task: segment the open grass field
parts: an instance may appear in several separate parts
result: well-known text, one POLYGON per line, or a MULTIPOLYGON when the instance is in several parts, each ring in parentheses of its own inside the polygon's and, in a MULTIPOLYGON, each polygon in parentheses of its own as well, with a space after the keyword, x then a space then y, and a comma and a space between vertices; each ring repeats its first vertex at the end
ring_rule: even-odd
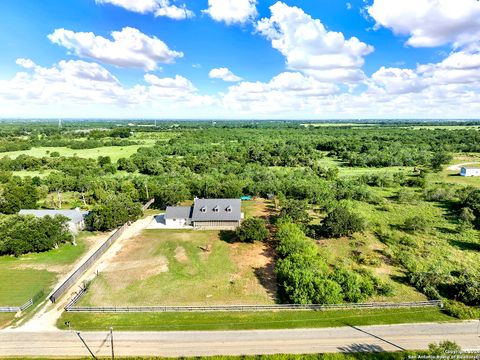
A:
POLYGON ((321 311, 291 311, 267 312, 217 313, 194 313, 104 314, 64 313, 57 323, 58 328, 65 328, 65 322, 70 320, 73 330, 97 330, 105 331, 112 325, 115 330, 148 331, 213 330, 241 330, 264 329, 309 328, 335 327, 352 325, 356 326, 363 325, 426 322, 454 321, 454 319, 444 314, 437 308, 425 308, 419 309, 343 310, 321 311))
POLYGON ((70 244, 65 244, 56 249, 44 253, 28 254, 17 257, 9 256, 0 256, 0 306, 19 306, 23 304, 33 296, 43 290, 46 296, 60 275, 67 274, 71 268, 72 264, 84 254, 92 244, 92 234, 84 233, 77 240, 77 247, 70 244))
POLYGON ((79 305, 91 305, 95 306, 108 305, 202 305, 225 304, 266 304, 275 302, 276 290, 273 275, 273 262, 272 255, 263 243, 249 244, 229 243, 229 237, 218 231, 174 230, 144 230, 141 235, 130 240, 92 283, 89 290, 80 301, 79 305))
POLYGON ((83 158, 92 158, 96 159, 100 156, 109 156, 112 161, 116 161, 120 158, 124 157, 126 158, 137 152, 138 149, 147 145, 131 145, 119 147, 121 146, 102 147, 90 149, 72 149, 65 147, 40 147, 27 150, 0 153, 0 157, 7 156, 11 158, 15 158, 23 154, 35 157, 41 157, 48 156, 52 152, 59 152, 61 156, 71 157, 72 156, 77 156, 83 158))

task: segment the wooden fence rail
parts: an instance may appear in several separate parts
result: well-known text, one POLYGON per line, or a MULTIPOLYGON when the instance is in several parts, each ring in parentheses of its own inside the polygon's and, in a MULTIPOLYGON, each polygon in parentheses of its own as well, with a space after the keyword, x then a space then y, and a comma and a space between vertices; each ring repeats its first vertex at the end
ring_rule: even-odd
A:
POLYGON ((269 311, 294 310, 319 310, 352 309, 370 309, 393 308, 407 308, 430 307, 443 307, 442 301, 438 300, 415 302, 389 303, 359 303, 337 304, 314 304, 310 305, 294 304, 255 305, 229 305, 207 306, 145 306, 113 307, 109 306, 103 307, 76 307, 75 304, 83 293, 81 292, 69 303, 65 309, 68 312, 116 313, 143 313, 166 312, 246 312, 269 311))

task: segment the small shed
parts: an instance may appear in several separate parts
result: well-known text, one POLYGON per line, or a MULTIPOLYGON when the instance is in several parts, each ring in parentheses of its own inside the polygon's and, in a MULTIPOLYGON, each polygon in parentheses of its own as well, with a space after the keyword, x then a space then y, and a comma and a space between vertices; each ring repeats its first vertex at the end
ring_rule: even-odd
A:
POLYGON ((460 174, 462 176, 468 177, 473 176, 480 176, 480 167, 461 167, 460 174))

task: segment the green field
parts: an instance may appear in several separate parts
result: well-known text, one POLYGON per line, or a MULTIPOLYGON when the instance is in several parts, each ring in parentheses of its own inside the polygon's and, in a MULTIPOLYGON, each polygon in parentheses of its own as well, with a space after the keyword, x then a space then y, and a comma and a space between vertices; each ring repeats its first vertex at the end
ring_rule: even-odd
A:
POLYGON ((321 311, 291 311, 269 312, 213 313, 171 313, 107 314, 64 313, 57 323, 58 328, 65 328, 65 322, 70 321, 72 328, 76 330, 92 330, 105 331, 112 325, 115 330, 148 331, 211 330, 240 330, 263 329, 308 328, 313 328, 383 324, 391 324, 421 322, 431 322, 454 321, 454 319, 444 314, 438 308, 424 308, 420 309, 341 310, 321 311))
POLYGON ((266 245, 260 243, 252 244, 229 243, 229 234, 225 238, 217 231, 173 230, 144 230, 142 234, 129 241, 92 283, 88 291, 80 301, 80 305, 198 305, 221 304, 266 304, 275 302, 275 283, 270 279, 270 286, 265 284, 267 276, 262 278, 262 274, 271 274, 272 259, 266 254, 266 245))
POLYGON ((73 156, 77 156, 83 158, 92 158, 96 159, 100 156, 109 156, 112 161, 116 161, 120 158, 125 157, 129 157, 136 152, 140 147, 144 147, 146 145, 131 145, 127 146, 119 146, 101 147, 90 149, 72 149, 65 147, 43 147, 33 148, 28 150, 0 153, 0 157, 7 156, 11 158, 15 158, 23 154, 35 157, 40 157, 49 156, 50 153, 57 152, 62 156, 70 157, 73 156))
POLYGON ((46 296, 59 276, 68 272, 71 268, 71 264, 87 251, 89 243, 86 239, 88 233, 80 235, 77 241, 77 246, 66 244, 62 245, 57 249, 42 253, 28 254, 17 257, 9 256, 0 256, 0 306, 19 306, 23 304, 32 297, 43 290, 46 296))

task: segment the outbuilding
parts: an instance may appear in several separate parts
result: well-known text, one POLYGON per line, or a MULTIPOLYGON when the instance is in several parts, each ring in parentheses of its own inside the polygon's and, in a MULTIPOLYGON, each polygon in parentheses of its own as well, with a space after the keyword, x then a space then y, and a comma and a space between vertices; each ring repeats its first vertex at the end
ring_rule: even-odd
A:
POLYGON ((69 219, 67 223, 70 232, 75 233, 84 229, 85 229, 85 218, 89 213, 88 211, 84 211, 77 208, 72 210, 62 210, 40 209, 23 209, 19 211, 19 215, 32 215, 38 217, 43 217, 48 216, 53 217, 59 215, 63 216, 69 219))
POLYGON ((480 176, 480 167, 461 167, 460 174, 462 176, 467 176, 465 177, 474 176, 480 176))

